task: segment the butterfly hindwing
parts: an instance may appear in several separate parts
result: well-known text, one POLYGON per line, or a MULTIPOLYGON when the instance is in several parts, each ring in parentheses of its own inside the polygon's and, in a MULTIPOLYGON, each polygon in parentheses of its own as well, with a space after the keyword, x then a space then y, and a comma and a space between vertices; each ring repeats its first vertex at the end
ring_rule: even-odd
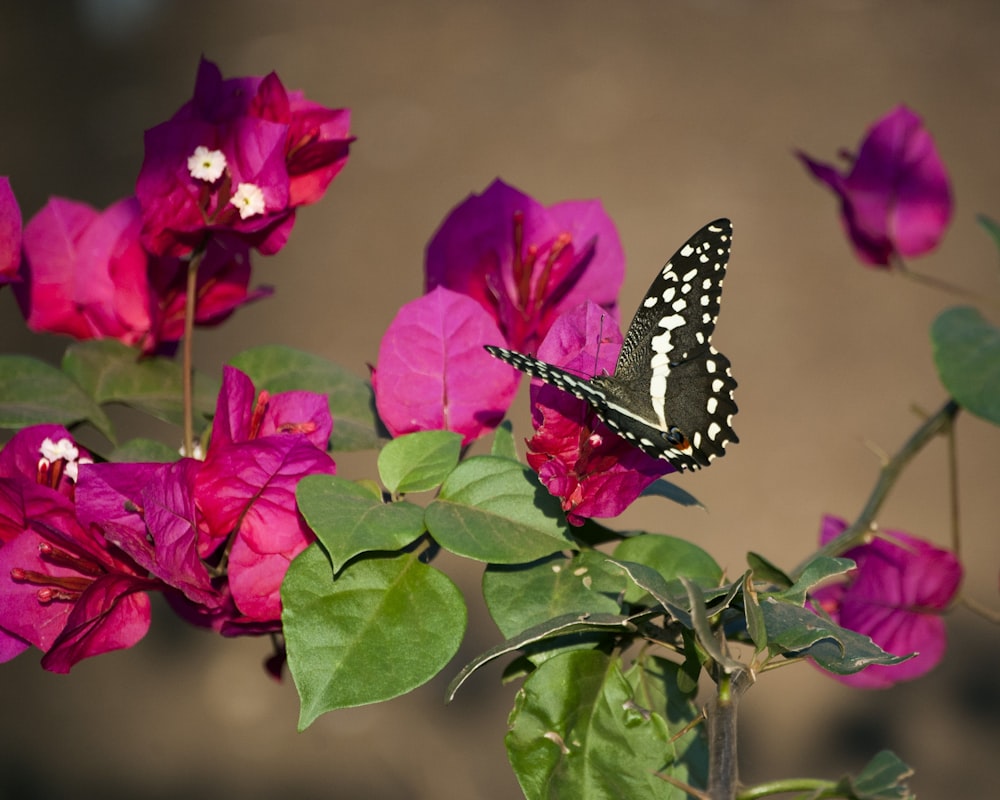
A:
POLYGON ((699 469, 725 453, 726 444, 739 442, 731 424, 737 408, 732 396, 736 383, 731 374, 729 360, 711 346, 711 338, 719 313, 722 284, 730 250, 732 228, 729 221, 721 218, 703 227, 679 249, 656 276, 626 333, 614 374, 585 379, 529 356, 489 345, 487 351, 522 371, 587 401, 607 425, 648 454, 667 460, 680 469, 699 469))

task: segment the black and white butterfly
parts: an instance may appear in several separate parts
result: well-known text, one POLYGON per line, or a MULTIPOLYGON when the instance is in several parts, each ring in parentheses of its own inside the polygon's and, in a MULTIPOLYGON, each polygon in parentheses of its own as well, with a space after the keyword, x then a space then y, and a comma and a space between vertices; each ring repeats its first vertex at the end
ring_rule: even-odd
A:
POLYGON ((710 344, 719 312, 722 286, 731 246, 732 226, 728 219, 718 219, 699 230, 670 259, 655 278, 628 328, 613 374, 584 379, 531 356, 493 346, 486 346, 487 352, 512 366, 587 401, 596 411, 598 417, 619 434, 650 455, 668 461, 679 469, 700 469, 724 454, 727 444, 739 442, 731 423, 738 410, 732 395, 737 385, 731 373, 729 360, 710 344))

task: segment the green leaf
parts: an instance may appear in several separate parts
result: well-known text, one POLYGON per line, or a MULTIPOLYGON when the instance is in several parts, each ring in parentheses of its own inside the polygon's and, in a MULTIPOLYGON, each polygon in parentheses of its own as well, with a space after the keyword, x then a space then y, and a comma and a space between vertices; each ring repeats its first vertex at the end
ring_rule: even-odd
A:
POLYGON ((446 702, 453 700, 459 688, 476 670, 499 657, 510 654, 542 641, 574 634, 591 632, 602 633, 619 633, 634 632, 634 628, 629 617, 605 614, 568 614, 544 622, 526 630, 481 654, 463 668, 457 676, 449 683, 446 694, 446 702))
POLYGON ((574 539, 591 547, 595 547, 610 542, 619 542, 628 537, 640 535, 641 532, 621 531, 610 528, 599 523, 592 518, 585 518, 582 525, 574 525, 572 531, 574 539))
MULTIPOLYGON (((708 586, 717 586, 723 580, 723 570, 706 550, 690 542, 673 536, 654 534, 645 534, 625 539, 614 549, 615 559, 646 565, 658 572, 665 581, 676 580, 683 575, 708 586)), ((637 603, 645 592, 633 585, 625 595, 629 602, 637 603)))
POLYGON ((357 450, 377 448, 382 442, 378 434, 379 424, 375 410, 373 393, 369 382, 355 376, 337 365, 314 355, 283 346, 269 345, 246 350, 235 357, 230 363, 250 376, 258 390, 265 389, 272 393, 295 390, 307 390, 328 395, 330 411, 334 419, 334 426, 331 438, 331 448, 335 450, 357 450))
POLYGON ((479 456, 464 460, 446 479, 437 498, 426 509, 425 522, 430 533, 440 545, 454 554, 481 561, 506 564, 530 562, 573 545, 559 502, 540 485, 532 472, 519 463, 495 456, 479 456))
POLYGON ((661 715, 666 720, 672 735, 672 744, 675 750, 674 765, 670 771, 671 777, 694 786, 707 785, 709 752, 705 725, 692 724, 702 715, 696 701, 698 685, 688 680, 684 672, 684 666, 663 658, 646 654, 641 657, 624 673, 635 694, 635 702, 641 707, 661 715), (684 734, 679 732, 688 727, 684 734), (686 683, 690 688, 683 688, 686 683))
POLYGON ((287 647, 289 667, 300 697, 299 731, 306 729, 319 715, 334 709, 384 701, 410 691, 436 675, 456 653, 464 633, 467 615, 461 592, 447 576, 409 554, 394 558, 373 558, 354 562, 334 580, 329 561, 317 545, 308 547, 291 564, 282 587, 282 623, 287 647))
MULTIPOLYGON (((637 593, 639 600, 647 593, 685 628, 694 628, 688 603, 689 602, 685 588, 677 581, 668 582, 656 569, 637 562, 612 560, 611 562, 623 568, 629 577, 641 591, 637 593)), ((626 599, 630 602, 637 602, 630 599, 627 592, 626 599)))
POLYGON ((392 494, 425 491, 433 489, 440 485, 457 465, 461 454, 462 435, 449 431, 421 431, 398 437, 387 443, 379 453, 377 463, 379 474, 384 485, 392 494))
POLYGON ((992 238, 996 247, 1000 250, 1000 224, 983 214, 977 214, 976 220, 992 238))
POLYGON ((326 551, 336 573, 351 559, 364 552, 399 550, 417 539, 424 532, 422 508, 408 502, 384 503, 379 492, 369 487, 337 476, 321 475, 306 475, 297 484, 296 497, 300 511, 326 551))
POLYGON ((659 772, 684 781, 690 777, 686 764, 677 763, 679 742, 671 741, 671 729, 661 712, 642 705, 650 696, 638 697, 635 688, 622 672, 619 660, 596 651, 574 651, 545 662, 526 680, 510 718, 510 730, 506 738, 508 757, 527 800, 570 798, 588 800, 619 800, 624 797, 657 800, 686 798, 685 791, 661 778, 659 772))
POLYGON ((906 780, 913 776, 913 770, 890 751, 880 751, 856 777, 846 776, 838 782, 837 787, 843 796, 858 800, 914 800, 916 795, 912 794, 906 784, 906 780))
POLYGON ((108 456, 108 461, 123 463, 143 463, 147 462, 162 463, 171 463, 180 459, 180 453, 176 448, 172 448, 158 441, 141 438, 135 438, 114 449, 108 456))
POLYGON ((753 583, 754 574, 753 570, 748 570, 744 577, 742 591, 744 603, 744 614, 748 634, 755 645, 755 652, 759 653, 767 649, 767 632, 763 614, 760 608, 759 599, 753 583))
POLYGON ((507 458, 511 460, 518 460, 517 450, 512 431, 512 426, 509 420, 504 420, 494 431, 493 441, 491 449, 491 455, 507 458))
POLYGON ((659 478, 650 484, 642 491, 641 496, 659 496, 683 506, 706 508, 698 499, 688 492, 675 484, 662 478, 659 478))
POLYGON ((1000 424, 1000 330, 986 321, 976 309, 969 307, 956 307, 943 311, 932 324, 931 331, 934 359, 941 382, 954 399, 967 410, 995 424, 1000 424))
MULTIPOLYGON (((120 403, 147 413, 155 418, 179 425, 183 424, 183 370, 180 364, 169 358, 143 356, 139 350, 129 347, 115 340, 106 339, 81 342, 69 345, 62 361, 62 370, 72 377, 100 404, 120 403)), ((220 385, 218 380, 199 373, 194 380, 194 403, 197 432, 207 427, 207 421, 213 414, 220 385)))
MULTIPOLYGON (((691 611, 692 628, 700 646, 712 659, 728 673, 732 674, 745 669, 741 663, 729 655, 715 635, 706 605, 706 601, 699 585, 684 577, 678 578, 687 592, 691 611)), ((723 607, 728 605, 740 584, 736 583, 732 588, 723 607)))
MULTIPOLYGON (((504 636, 509 637, 553 618, 569 614, 621 614, 621 608, 617 599, 629 584, 623 570, 609 563, 605 554, 585 550, 571 558, 560 553, 527 565, 490 565, 483 576, 483 595, 492 618, 504 636)), ((536 664, 565 649, 591 647, 603 637, 591 635, 575 635, 559 641, 559 647, 548 641, 543 649, 531 648, 529 652, 536 664)))
POLYGON ((793 582, 789 575, 763 556, 752 551, 747 554, 748 564, 753 571, 753 578, 757 581, 770 583, 781 589, 785 589, 791 586, 793 582))
POLYGON ((58 424, 67 426, 87 420, 111 442, 116 441, 111 423, 97 403, 73 379, 57 368, 32 357, 17 355, 0 355, 0 428, 19 429, 38 424, 58 424))
POLYGON ((842 675, 855 673, 872 664, 893 665, 908 660, 911 656, 893 656, 885 652, 868 637, 840 627, 831 621, 795 603, 783 601, 774 596, 765 596, 760 605, 767 631, 769 651, 773 654, 782 654, 790 658, 808 657, 828 671, 842 675))
POLYGON ((809 591, 819 584, 829 579, 843 574, 854 568, 855 564, 851 559, 820 556, 813 559, 803 567, 801 574, 797 581, 787 589, 773 594, 777 598, 800 606, 804 605, 806 597, 809 591))

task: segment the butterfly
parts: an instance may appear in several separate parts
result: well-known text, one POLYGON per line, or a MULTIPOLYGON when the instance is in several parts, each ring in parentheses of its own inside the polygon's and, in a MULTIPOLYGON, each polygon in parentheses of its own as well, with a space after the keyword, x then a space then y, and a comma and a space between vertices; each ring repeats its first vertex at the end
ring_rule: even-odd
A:
POLYGON ((719 313, 722 285, 730 252, 732 227, 728 219, 718 219, 699 230, 672 256, 653 281, 628 328, 613 374, 585 379, 528 355, 487 344, 486 351, 521 371, 583 399, 594 408, 598 417, 619 435, 652 456, 666 460, 680 470, 703 468, 725 453, 726 445, 739 442, 731 423, 738 410, 732 395, 737 384, 732 376, 729 360, 712 346, 711 339, 719 313))

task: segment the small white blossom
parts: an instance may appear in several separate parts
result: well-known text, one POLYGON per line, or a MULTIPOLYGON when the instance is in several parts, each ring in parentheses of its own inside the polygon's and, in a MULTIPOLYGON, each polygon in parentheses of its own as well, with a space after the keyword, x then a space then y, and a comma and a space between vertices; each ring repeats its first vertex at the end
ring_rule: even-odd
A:
POLYGON ((78 479, 78 470, 79 466, 93 463, 92 459, 84 457, 82 457, 75 461, 67 462, 64 474, 75 483, 78 479))
POLYGON ((211 150, 204 146, 198 146, 192 155, 188 157, 187 165, 190 175, 196 179, 205 181, 212 184, 221 177, 227 165, 225 156, 220 150, 211 150))
POLYGON ((79 456, 79 452, 70 438, 62 438, 54 443, 50 438, 46 437, 42 443, 40 450, 42 457, 51 463, 58 460, 63 459, 71 463, 76 461, 79 456))
POLYGON ((230 203, 239 209, 241 219, 245 219, 265 212, 265 202, 262 190, 253 183, 240 183, 231 199, 230 203))

